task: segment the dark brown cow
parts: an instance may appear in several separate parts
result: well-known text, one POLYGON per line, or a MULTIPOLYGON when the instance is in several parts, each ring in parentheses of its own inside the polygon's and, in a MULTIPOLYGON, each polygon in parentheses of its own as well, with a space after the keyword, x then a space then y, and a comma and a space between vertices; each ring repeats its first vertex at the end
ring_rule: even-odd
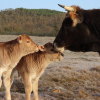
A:
POLYGON ((62 52, 66 49, 73 51, 79 52, 80 51, 85 52, 92 51, 100 53, 100 9, 85 10, 80 8, 81 7, 75 6, 70 6, 72 7, 64 6, 59 4, 59 6, 63 7, 64 9, 68 11, 64 20, 63 21, 61 28, 57 36, 54 41, 53 45, 55 49, 56 50, 62 52))

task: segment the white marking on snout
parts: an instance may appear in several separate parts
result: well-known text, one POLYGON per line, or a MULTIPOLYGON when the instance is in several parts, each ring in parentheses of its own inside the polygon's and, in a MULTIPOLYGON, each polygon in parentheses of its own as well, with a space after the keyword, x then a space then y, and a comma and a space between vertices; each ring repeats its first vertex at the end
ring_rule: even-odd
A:
POLYGON ((54 43, 54 48, 58 51, 62 52, 66 49, 63 47, 59 47, 55 44, 57 43, 54 43))

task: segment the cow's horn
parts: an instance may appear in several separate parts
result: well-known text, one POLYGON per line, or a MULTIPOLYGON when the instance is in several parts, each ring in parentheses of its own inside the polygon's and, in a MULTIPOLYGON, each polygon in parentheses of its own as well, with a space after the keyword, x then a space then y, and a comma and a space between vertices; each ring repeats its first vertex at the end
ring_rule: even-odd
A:
POLYGON ((66 6, 58 4, 60 7, 64 8, 66 6))
POLYGON ((69 6, 66 6, 58 4, 59 6, 63 8, 67 11, 74 11, 74 8, 69 6))

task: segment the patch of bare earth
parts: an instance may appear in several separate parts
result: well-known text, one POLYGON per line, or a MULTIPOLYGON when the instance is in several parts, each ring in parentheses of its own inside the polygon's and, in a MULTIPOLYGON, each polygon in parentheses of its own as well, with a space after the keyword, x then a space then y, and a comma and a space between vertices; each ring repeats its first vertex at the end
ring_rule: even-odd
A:
MULTIPOLYGON (((41 77, 39 81, 39 100, 100 100, 100 59, 98 54, 93 52, 84 53, 80 52, 80 53, 75 52, 71 52, 66 50, 64 53, 65 55, 64 59, 62 61, 50 64, 46 69, 44 73, 41 77)), ((17 74, 14 81, 14 82, 11 88, 11 90, 12 100, 25 100, 25 92, 23 83, 22 79, 17 77, 17 74)), ((54 40, 54 37, 30 37, 38 44, 42 44, 42 45, 50 41, 50 42, 54 40)), ((2 85, 2 87, 0 90, 0 100, 4 100, 4 88, 2 85)), ((9 39, 17 37, 18 36, 1 36, 0 39, 1 41, 4 37, 5 40, 5 38, 9 40, 9 39)), ((32 92, 31 96, 32 100, 34 96, 32 92)))

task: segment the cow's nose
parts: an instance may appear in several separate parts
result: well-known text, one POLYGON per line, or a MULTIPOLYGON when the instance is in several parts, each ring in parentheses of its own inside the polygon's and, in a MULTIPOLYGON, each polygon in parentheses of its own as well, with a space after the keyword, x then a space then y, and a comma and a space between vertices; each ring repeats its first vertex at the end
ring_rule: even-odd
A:
POLYGON ((39 46, 37 44, 36 46, 36 52, 40 51, 39 50, 39 46))

